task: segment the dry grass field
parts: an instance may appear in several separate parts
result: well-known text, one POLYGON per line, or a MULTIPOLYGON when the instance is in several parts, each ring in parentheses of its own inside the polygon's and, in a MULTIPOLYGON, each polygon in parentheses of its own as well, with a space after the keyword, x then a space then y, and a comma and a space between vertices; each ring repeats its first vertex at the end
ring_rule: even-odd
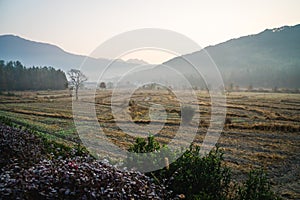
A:
MULTIPOLYGON (((233 168, 236 180, 243 179, 245 175, 250 169, 261 167, 267 170, 275 192, 280 194, 287 199, 300 199, 300 94, 231 92, 227 97, 227 105, 226 122, 218 144, 225 152, 225 164, 233 168)), ((17 124, 31 127, 46 134, 51 138, 71 143, 80 141, 74 125, 72 111, 72 100, 69 90, 61 91, 15 92, 9 95, 4 94, 0 95, 0 115, 9 118, 17 124)), ((129 114, 137 125, 142 126, 150 122, 149 109, 150 104, 161 104, 165 107, 167 114, 166 124, 156 135, 160 142, 166 144, 173 138, 180 125, 180 104, 174 95, 165 90, 137 90, 132 97, 129 105, 119 96, 114 104, 126 107, 129 114)), ((125 150, 134 142, 135 138, 123 132, 116 124, 111 111, 111 90, 99 90, 96 95, 96 111, 99 122, 107 136, 116 144, 125 150)), ((198 104, 200 109, 200 125, 193 143, 201 144, 209 124, 211 107, 210 98, 206 92, 200 90, 197 94, 198 102, 188 102, 194 104, 198 104)), ((81 101, 91 101, 93 91, 87 91, 81 101)), ((125 120, 118 122, 126 125, 129 122, 125 120)))

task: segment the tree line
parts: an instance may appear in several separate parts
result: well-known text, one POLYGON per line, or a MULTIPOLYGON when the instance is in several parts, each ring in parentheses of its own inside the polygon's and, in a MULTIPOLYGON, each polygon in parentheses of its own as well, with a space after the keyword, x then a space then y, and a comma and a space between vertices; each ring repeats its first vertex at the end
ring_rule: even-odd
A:
POLYGON ((23 90, 42 90, 51 89, 55 90, 64 89, 67 87, 68 83, 65 73, 63 71, 54 69, 53 67, 33 67, 27 68, 18 61, 12 61, 6 62, 0 59, 0 91, 23 90))

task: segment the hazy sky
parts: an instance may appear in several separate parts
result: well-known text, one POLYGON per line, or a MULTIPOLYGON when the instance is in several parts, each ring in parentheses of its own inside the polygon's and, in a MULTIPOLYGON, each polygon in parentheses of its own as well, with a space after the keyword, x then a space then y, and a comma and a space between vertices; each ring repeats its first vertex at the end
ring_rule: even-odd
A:
MULTIPOLYGON (((0 0, 0 34, 15 34, 31 40, 46 42, 57 45, 67 51, 74 53, 87 55, 104 41, 117 34, 139 28, 160 28, 172 30, 185 35, 198 43, 202 47, 219 43, 227 40, 245 35, 257 33, 267 28, 279 27, 285 25, 294 25, 300 23, 300 0, 253 0, 249 1, 233 0, 208 0, 204 1, 198 0, 191 1, 161 0, 94 0, 82 1, 70 0, 66 1, 58 0, 24 0, 20 1, 14 0, 0 0)), ((159 62, 154 58, 149 62, 159 62)))

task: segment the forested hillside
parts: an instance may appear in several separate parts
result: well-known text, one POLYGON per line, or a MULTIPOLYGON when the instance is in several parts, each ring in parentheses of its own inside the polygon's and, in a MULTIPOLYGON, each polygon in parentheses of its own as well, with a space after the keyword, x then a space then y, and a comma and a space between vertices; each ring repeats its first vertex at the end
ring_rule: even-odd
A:
POLYGON ((57 70, 51 67, 33 67, 27 68, 18 61, 15 62, 11 61, 6 63, 2 60, 0 60, 0 91, 21 90, 37 90, 54 89, 52 90, 65 89, 67 86, 67 79, 65 74, 62 70, 57 70))

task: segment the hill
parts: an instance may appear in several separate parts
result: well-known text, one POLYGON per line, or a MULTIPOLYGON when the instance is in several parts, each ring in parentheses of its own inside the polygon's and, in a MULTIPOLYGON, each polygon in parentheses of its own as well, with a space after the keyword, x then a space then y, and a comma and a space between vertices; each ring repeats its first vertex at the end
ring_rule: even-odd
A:
POLYGON ((293 26, 284 26, 279 28, 269 29, 257 34, 242 37, 224 42, 214 46, 209 46, 197 52, 181 57, 174 58, 164 63, 164 64, 178 69, 185 68, 186 62, 183 61, 183 57, 190 60, 198 66, 205 65, 207 61, 205 55, 207 52, 218 67, 221 73, 226 85, 232 84, 245 87, 251 85, 254 87, 264 87, 271 88, 276 87, 299 88, 300 84, 300 25, 293 26))
MULTIPOLYGON (((2 35, 0 38, 0 60, 9 61, 19 61, 27 67, 38 66, 50 66, 65 71, 65 72, 72 68, 79 68, 83 61, 87 58, 87 64, 89 68, 86 73, 90 81, 97 81, 100 74, 95 73, 95 71, 101 71, 113 60, 101 58, 94 58, 88 57, 81 55, 72 54, 65 51, 59 47, 51 44, 32 41, 22 38, 18 36, 10 35, 2 35)), ((131 62, 125 62, 121 60, 114 61, 114 69, 110 71, 110 76, 116 76, 125 72, 133 67, 137 65, 137 63, 131 62)))
MULTIPOLYGON (((267 29, 257 34, 245 36, 227 41, 213 46, 209 46, 203 49, 193 53, 174 58, 164 63, 153 68, 153 65, 149 65, 147 70, 137 71, 122 81, 138 82, 145 80, 153 81, 158 80, 167 80, 168 84, 177 83, 176 75, 169 73, 170 69, 174 69, 183 74, 192 82, 205 87, 204 80, 196 76, 194 70, 189 70, 189 64, 184 60, 186 59, 190 61, 201 70, 204 70, 204 65, 208 71, 212 64, 210 57, 220 70, 223 79, 226 86, 248 87, 261 88, 300 88, 300 24, 293 26, 284 26, 279 28, 267 29)), ((101 58, 98 59, 69 53, 56 46, 50 44, 31 41, 12 35, 4 35, 0 37, 0 59, 8 61, 13 60, 19 60, 27 66, 51 66, 66 71, 72 68, 79 68, 84 59, 88 58, 85 66, 89 67, 86 73, 90 81, 97 81, 100 74, 95 73, 96 71, 101 72, 112 60, 101 58)), ((112 77, 118 78, 123 74, 138 65, 142 64, 146 64, 143 60, 131 59, 126 62, 122 60, 115 60, 113 69, 109 69, 109 76, 105 80, 113 80, 112 77)))

